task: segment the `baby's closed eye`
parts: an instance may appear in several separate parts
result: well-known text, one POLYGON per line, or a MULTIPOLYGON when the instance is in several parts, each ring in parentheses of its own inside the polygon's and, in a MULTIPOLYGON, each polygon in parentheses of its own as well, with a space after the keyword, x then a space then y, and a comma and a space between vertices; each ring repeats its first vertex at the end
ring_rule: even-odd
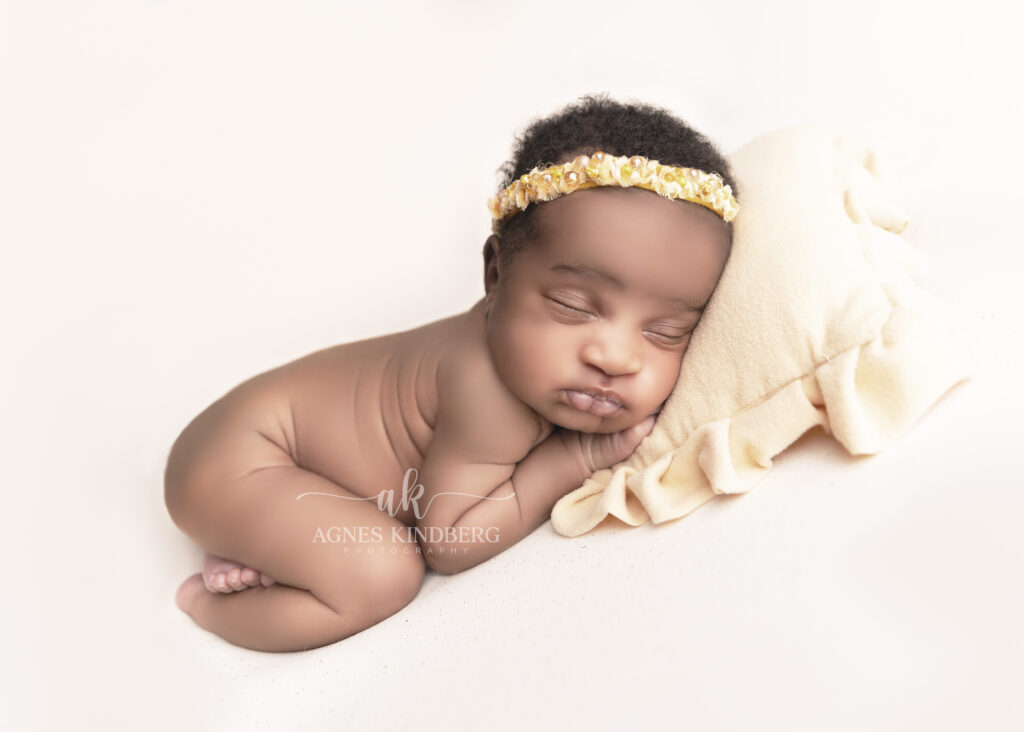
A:
POLYGON ((676 343, 680 342, 688 336, 690 332, 689 330, 685 331, 648 331, 657 338, 672 343, 676 343))
POLYGON ((575 304, 566 301, 562 299, 548 297, 545 299, 554 304, 560 309, 571 312, 586 314, 592 314, 588 309, 589 305, 577 301, 575 304))
MULTIPOLYGON (((557 312, 571 319, 575 322, 585 322, 598 317, 597 308, 584 302, 561 297, 556 298, 548 296, 544 299, 553 304, 557 312)), ((693 326, 674 323, 664 323, 649 327, 644 331, 664 343, 676 344, 685 339, 693 330, 693 326)))

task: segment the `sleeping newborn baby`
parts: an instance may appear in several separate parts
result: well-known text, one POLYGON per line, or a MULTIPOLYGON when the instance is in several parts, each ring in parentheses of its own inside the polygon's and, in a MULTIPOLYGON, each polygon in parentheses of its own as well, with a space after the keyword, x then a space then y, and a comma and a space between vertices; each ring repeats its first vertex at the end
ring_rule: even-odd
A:
POLYGON ((683 354, 729 258, 732 219, 737 209, 727 162, 704 137, 662 109, 587 96, 526 130, 505 170, 508 183, 491 202, 494 233, 483 246, 485 296, 462 313, 406 331, 327 348, 253 377, 223 396, 189 423, 170 449, 165 476, 165 500, 173 522, 207 552, 202 571, 188 578, 177 591, 176 602, 198 625, 237 645, 266 652, 316 648, 346 638, 397 612, 416 596, 427 567, 447 575, 473 567, 513 545, 547 520, 555 503, 594 472, 624 460, 652 428, 656 415, 676 384, 683 354))

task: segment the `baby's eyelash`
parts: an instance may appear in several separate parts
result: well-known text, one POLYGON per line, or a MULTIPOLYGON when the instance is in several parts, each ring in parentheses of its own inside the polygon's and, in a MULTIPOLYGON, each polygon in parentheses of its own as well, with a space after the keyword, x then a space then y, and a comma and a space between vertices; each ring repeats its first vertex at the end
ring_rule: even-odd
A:
POLYGON ((588 311, 582 309, 574 306, 552 298, 547 298, 552 302, 565 309, 580 313, 587 313, 588 311))
POLYGON ((649 331, 653 335, 658 338, 675 343, 677 343, 685 339, 688 334, 689 333, 685 333, 677 335, 671 335, 649 331))

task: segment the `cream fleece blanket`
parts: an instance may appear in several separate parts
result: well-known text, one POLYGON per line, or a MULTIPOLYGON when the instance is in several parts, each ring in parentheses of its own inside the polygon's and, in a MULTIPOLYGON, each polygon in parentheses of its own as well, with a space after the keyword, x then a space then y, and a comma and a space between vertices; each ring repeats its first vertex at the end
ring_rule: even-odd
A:
POLYGON ((635 527, 650 520, 659 523, 686 515, 716 495, 748 491, 767 471, 774 456, 818 424, 854 455, 878 453, 905 433, 944 392, 967 377, 969 369, 946 330, 943 305, 913 282, 909 273, 919 254, 899 236, 908 222, 875 177, 874 153, 864 145, 827 129, 803 127, 778 131, 748 143, 730 158, 739 188, 740 213, 735 221, 733 250, 723 276, 687 349, 677 383, 652 431, 625 462, 597 472, 555 505, 551 517, 555 530, 569 537, 585 534, 610 514, 635 527))

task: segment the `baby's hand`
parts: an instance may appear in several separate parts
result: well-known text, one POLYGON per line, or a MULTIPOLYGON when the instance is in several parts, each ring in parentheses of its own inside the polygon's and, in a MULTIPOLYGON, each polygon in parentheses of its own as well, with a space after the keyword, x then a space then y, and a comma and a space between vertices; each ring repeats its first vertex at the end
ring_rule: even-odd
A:
POLYGON ((632 427, 610 434, 583 433, 572 430, 564 430, 559 432, 571 454, 573 454, 588 476, 600 469, 610 467, 628 457, 635 449, 640 442, 652 430, 657 415, 651 415, 632 427))

